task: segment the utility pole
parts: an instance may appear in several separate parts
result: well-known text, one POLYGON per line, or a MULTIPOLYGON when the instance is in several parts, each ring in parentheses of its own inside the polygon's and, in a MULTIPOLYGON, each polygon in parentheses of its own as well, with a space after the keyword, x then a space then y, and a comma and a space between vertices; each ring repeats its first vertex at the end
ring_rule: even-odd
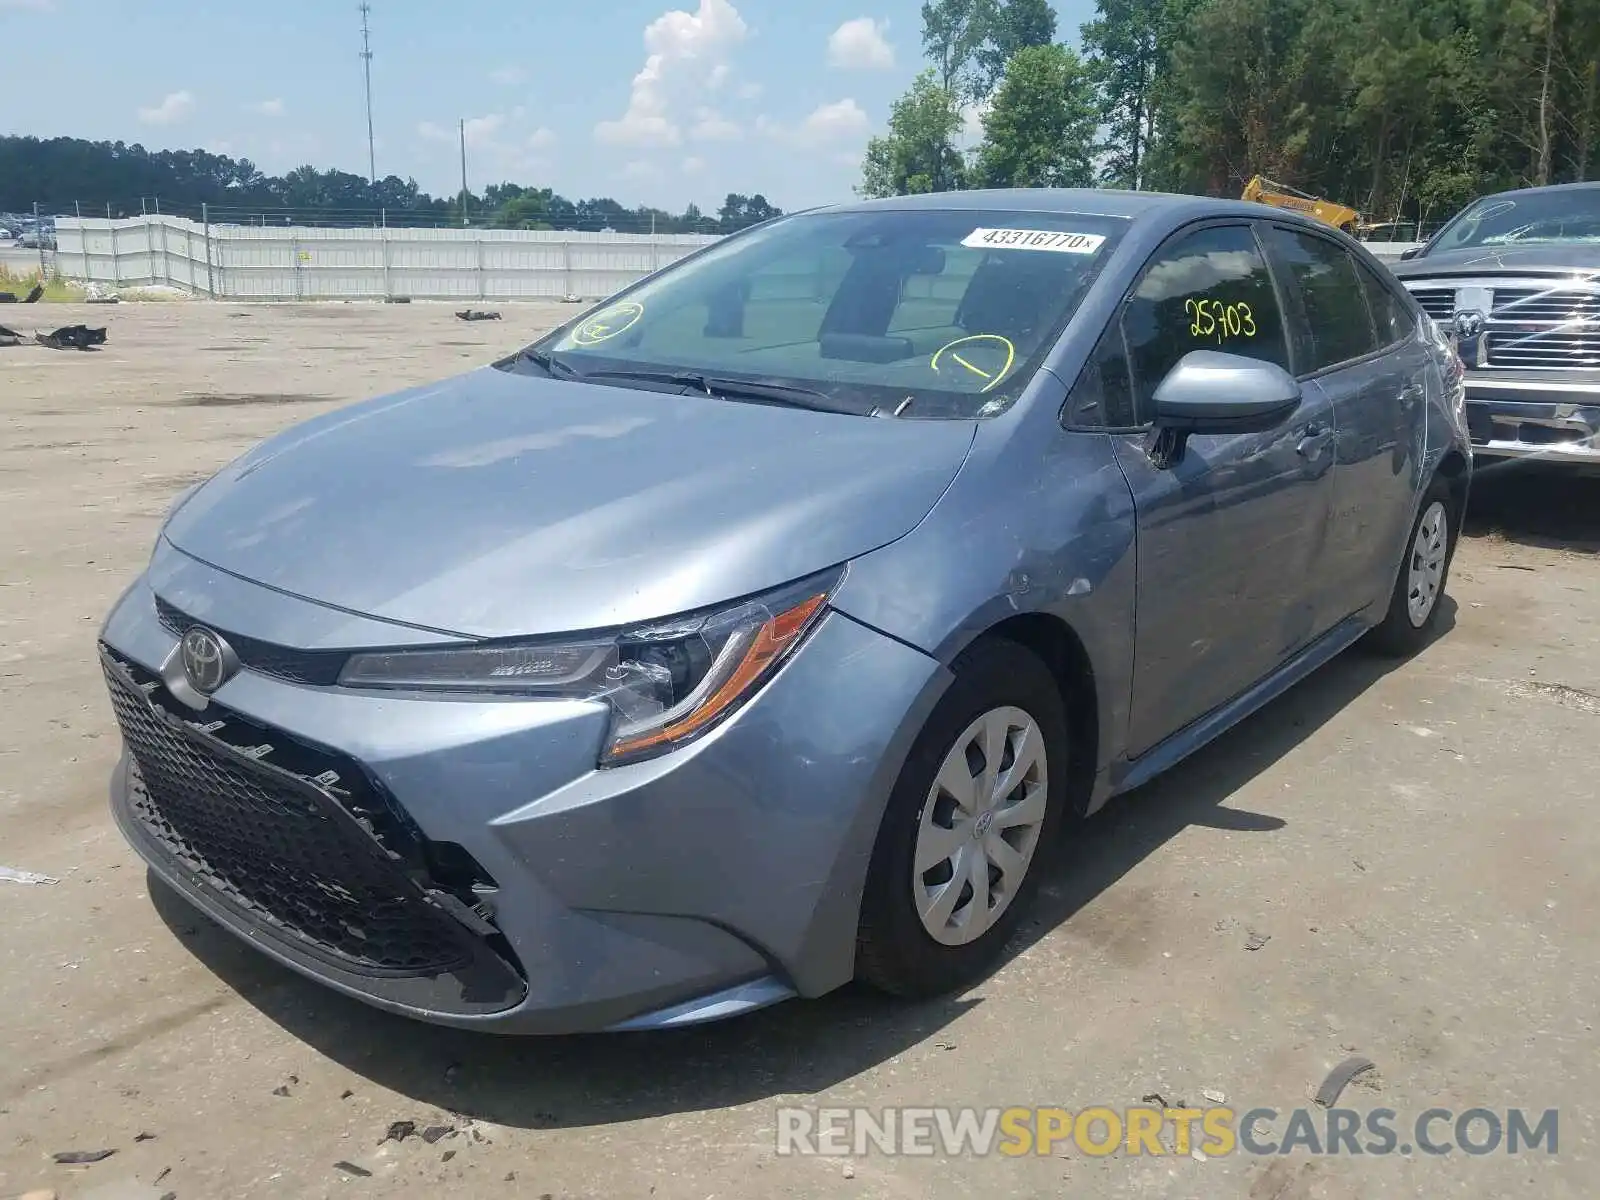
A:
POLYGON ((460 119, 460 148, 462 179, 461 204, 462 208, 462 224, 465 228, 468 224, 467 207, 469 194, 468 187, 466 147, 464 128, 464 119, 460 119))
POLYGON ((362 17, 362 28, 363 48, 361 55, 364 62, 366 108, 369 146, 369 181, 375 185, 376 180, 375 165, 375 146, 372 109, 371 74, 371 65, 372 55, 370 47, 368 18, 371 8, 370 4, 364 2, 358 6, 362 17))

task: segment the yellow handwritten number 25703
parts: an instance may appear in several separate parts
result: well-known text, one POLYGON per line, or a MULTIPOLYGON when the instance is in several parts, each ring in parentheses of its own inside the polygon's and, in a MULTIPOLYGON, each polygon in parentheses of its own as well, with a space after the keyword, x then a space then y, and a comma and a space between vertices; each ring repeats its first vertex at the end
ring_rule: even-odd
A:
POLYGON ((1248 303, 1225 304, 1218 300, 1192 298, 1185 301, 1185 310, 1191 317, 1190 334, 1195 337, 1215 337, 1219 345, 1229 338, 1253 338, 1258 330, 1248 303))

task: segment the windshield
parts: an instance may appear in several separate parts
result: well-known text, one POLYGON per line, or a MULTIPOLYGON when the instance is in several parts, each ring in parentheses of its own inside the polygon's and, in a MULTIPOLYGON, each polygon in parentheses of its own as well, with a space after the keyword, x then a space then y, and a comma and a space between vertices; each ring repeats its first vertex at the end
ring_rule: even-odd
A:
MULTIPOLYGON (((882 210, 794 215, 733 238, 625 292, 538 342, 526 354, 553 356, 558 379, 605 373, 597 382, 628 384, 620 373, 636 372, 635 386, 662 386, 687 373, 705 377, 714 395, 717 380, 771 385, 765 402, 783 402, 780 386, 801 390, 845 412, 889 411, 916 418, 993 416, 1014 402, 1075 310, 1125 225, 1124 220, 1057 212, 882 210)), ((729 398, 750 399, 756 394, 728 388, 729 398)))
POLYGON ((1429 250, 1433 252, 1478 247, 1558 243, 1600 243, 1600 187, 1487 197, 1468 207, 1441 230, 1429 250))

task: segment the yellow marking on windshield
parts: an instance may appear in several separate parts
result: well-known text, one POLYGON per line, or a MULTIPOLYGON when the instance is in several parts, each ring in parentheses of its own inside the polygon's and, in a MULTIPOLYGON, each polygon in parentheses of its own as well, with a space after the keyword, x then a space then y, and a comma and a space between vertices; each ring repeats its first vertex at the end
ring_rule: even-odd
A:
POLYGON ((989 333, 981 333, 956 339, 939 348, 930 359, 930 365, 935 372, 940 371, 940 361, 946 354, 964 369, 989 381, 980 389, 980 393, 990 391, 1008 374, 1015 362, 1016 348, 1011 340, 1001 335, 989 333), (998 345, 1005 353, 1004 363, 991 375, 954 352, 956 348, 970 343, 998 345))
POLYGON ((616 337, 633 327, 645 312, 643 306, 634 301, 625 301, 595 313, 580 323, 570 336, 573 343, 580 346, 589 346, 598 344, 616 337))

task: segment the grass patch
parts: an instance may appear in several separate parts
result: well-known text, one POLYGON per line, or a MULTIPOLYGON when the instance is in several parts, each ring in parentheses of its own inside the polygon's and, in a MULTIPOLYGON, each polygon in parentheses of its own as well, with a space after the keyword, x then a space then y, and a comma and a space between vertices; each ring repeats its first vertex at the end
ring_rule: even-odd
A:
MULTIPOLYGON (((85 291, 68 283, 57 274, 43 280, 46 288, 39 302, 81 302, 85 297, 85 291)), ((0 292, 12 292, 20 302, 41 279, 41 274, 37 271, 25 274, 15 274, 6 268, 0 266, 0 292)))

